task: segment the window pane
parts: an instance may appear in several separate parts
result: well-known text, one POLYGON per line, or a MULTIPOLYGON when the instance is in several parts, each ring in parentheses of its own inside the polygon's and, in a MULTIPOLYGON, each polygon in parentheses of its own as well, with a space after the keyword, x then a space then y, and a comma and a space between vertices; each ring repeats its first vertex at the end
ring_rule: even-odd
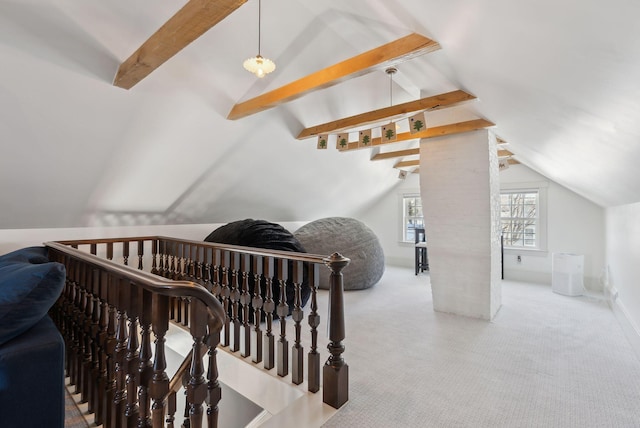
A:
POLYGON ((500 211, 504 241, 505 246, 516 246, 537 247, 537 241, 538 192, 509 192, 501 194, 501 202, 500 211))

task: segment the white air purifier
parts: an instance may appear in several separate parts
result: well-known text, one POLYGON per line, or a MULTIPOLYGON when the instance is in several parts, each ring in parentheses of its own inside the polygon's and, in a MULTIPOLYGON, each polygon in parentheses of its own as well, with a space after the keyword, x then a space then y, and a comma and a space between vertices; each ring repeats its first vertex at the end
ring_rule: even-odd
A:
POLYGON ((579 296, 584 294, 585 290, 583 280, 584 255, 579 255, 568 253, 553 253, 552 266, 552 290, 557 293, 568 296, 579 296))

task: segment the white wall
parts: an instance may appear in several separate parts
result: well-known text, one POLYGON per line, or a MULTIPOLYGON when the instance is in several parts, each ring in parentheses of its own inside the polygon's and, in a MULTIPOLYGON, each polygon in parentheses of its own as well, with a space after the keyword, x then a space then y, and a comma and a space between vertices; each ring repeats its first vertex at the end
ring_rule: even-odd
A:
POLYGON ((564 252, 585 255, 584 275, 586 288, 593 290, 601 290, 600 276, 605 265, 605 209, 591 202, 523 165, 515 165, 500 173, 501 187, 523 185, 523 187, 530 183, 543 183, 547 185, 547 251, 534 251, 506 250, 504 259, 505 279, 522 280, 551 284, 552 257, 554 252, 564 252), (521 256, 521 263, 517 262, 517 255, 521 256))
POLYGON ((359 213, 356 218, 364 223, 376 233, 385 254, 385 261, 387 265, 407 267, 414 267, 414 243, 402 243, 402 194, 420 194, 419 174, 408 174, 405 180, 399 179, 395 186, 383 195, 375 204, 359 213))
POLYGON ((636 203, 606 209, 606 260, 608 267, 607 281, 609 290, 615 296, 617 291, 617 299, 614 298, 614 311, 622 312, 624 318, 620 318, 622 326, 626 328, 632 343, 640 355, 640 207, 640 203, 636 203))
MULTIPOLYGON (((215 229, 225 223, 212 224, 172 225, 159 225, 115 227, 67 228, 33 229, 0 229, 0 255, 24 247, 41 245, 47 241, 79 239, 108 238, 158 235, 198 241, 202 240, 215 229)), ((292 232, 307 222, 276 222, 292 232)))

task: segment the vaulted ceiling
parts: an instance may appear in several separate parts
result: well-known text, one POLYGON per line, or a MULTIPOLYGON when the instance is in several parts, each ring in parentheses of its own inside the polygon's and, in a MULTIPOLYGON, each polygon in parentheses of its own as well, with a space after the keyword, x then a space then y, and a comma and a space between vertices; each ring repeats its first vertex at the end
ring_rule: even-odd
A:
POLYGON ((328 215, 356 215, 399 184, 394 165, 415 159, 415 155, 390 156, 371 162, 378 154, 417 148, 412 139, 369 150, 316 150, 316 138, 296 139, 304 129, 390 107, 390 88, 385 66, 397 67, 392 83, 394 105, 461 90, 477 99, 426 113, 427 129, 480 120, 496 125, 492 130, 505 141, 517 160, 600 205, 610 206, 640 201, 640 174, 636 166, 640 156, 640 27, 634 23, 640 11, 640 3, 618 0, 606 3, 591 1, 486 1, 386 0, 360 1, 262 0, 262 54, 277 63, 275 72, 260 80, 242 69, 242 61, 257 53, 257 1, 188 2, 207 6, 215 24, 208 30, 188 29, 204 33, 126 90, 113 84, 118 68, 187 2, 183 1, 113 0, 104 3, 75 0, 0 0, 0 196, 0 228, 52 227, 147 222, 221 222, 256 216, 278 221, 309 220, 328 215), (226 119, 234 107, 324 69, 414 33, 435 41, 441 48, 415 57, 404 57, 381 64, 365 73, 236 120, 226 119), (215 10, 215 5, 224 5, 228 10, 215 10))

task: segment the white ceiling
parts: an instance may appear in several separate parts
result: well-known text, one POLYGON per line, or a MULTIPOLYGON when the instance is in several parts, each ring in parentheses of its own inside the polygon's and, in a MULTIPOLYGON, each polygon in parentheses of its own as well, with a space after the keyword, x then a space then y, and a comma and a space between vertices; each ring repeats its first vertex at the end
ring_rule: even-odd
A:
POLYGON ((394 104, 462 88, 478 97, 474 104, 428 115, 430 126, 482 116, 496 124, 495 133, 505 140, 521 162, 600 205, 609 206, 640 201, 640 78, 640 2, 627 0, 598 1, 418 0, 264 0, 262 6, 262 54, 276 61, 277 70, 260 81, 242 69, 243 60, 257 53, 257 0, 251 0, 127 92, 110 84, 119 65, 183 5, 185 1, 117 0, 90 2, 78 0, 0 0, 0 197, 0 228, 65 227, 102 224, 187 222, 212 223, 250 217, 284 221, 309 220, 330 215, 356 215, 398 184, 397 173, 391 167, 396 160, 369 162, 369 151, 339 153, 334 149, 316 151, 314 139, 298 141, 294 138, 303 128, 389 105, 389 77, 380 70, 237 121, 225 120, 232 105, 415 31, 438 41, 443 49, 397 65, 393 96, 394 104))

